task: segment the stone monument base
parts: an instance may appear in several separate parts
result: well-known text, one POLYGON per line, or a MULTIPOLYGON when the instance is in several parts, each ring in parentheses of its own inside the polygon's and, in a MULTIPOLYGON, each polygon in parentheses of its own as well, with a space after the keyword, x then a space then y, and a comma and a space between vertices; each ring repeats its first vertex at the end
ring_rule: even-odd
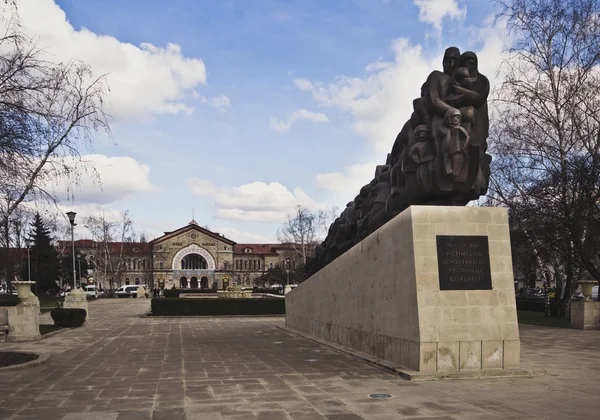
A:
POLYGON ((571 319, 570 324, 571 328, 582 329, 600 329, 600 301, 590 301, 583 300, 579 301, 571 301, 571 319))
POLYGON ((39 329, 39 317, 40 307, 39 300, 34 294, 29 297, 22 300, 20 304, 12 307, 6 307, 7 313, 7 318, 9 330, 7 336, 7 341, 10 342, 36 341, 41 339, 41 335, 39 329))
POLYGON ((294 289, 286 295, 286 327, 290 329, 390 363, 406 371, 446 376, 449 372, 515 369, 520 368, 520 344, 517 320, 507 210, 502 208, 422 206, 411 206, 294 289))

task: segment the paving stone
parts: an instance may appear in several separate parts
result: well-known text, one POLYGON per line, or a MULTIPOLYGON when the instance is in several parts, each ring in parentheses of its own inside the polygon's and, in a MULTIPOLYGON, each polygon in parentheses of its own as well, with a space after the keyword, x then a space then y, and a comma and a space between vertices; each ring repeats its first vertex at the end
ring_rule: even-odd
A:
POLYGON ((297 420, 351 419, 384 420, 409 417, 464 420, 509 418, 520 419, 589 419, 597 417, 597 397, 600 393, 600 368, 596 357, 600 344, 600 331, 584 331, 533 326, 520 326, 522 366, 534 369, 546 369, 549 375, 537 378, 487 379, 415 383, 406 381, 324 346, 277 328, 285 324, 282 317, 221 318, 143 318, 150 301, 103 299, 90 303, 91 320, 80 328, 62 332, 34 343, 1 343, 1 350, 43 351, 51 354, 49 362, 36 368, 0 374, 0 418, 62 420, 65 415, 118 413, 117 419, 157 419, 182 420, 282 418, 297 420), (372 400, 367 395, 375 392, 393 395, 389 400, 372 400), (31 397, 25 402, 20 397, 24 394, 31 397))

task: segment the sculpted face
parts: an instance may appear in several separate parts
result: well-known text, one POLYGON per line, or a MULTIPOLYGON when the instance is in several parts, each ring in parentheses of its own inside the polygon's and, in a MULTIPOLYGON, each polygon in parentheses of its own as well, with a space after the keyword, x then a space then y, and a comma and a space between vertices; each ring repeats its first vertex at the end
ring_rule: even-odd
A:
POLYGON ((455 109, 451 109, 446 113, 445 118, 446 124, 450 127, 454 127, 460 125, 462 118, 460 111, 455 109))
POLYGON ((456 69, 460 64, 460 51, 455 47, 451 47, 446 49, 443 60, 443 67, 444 73, 448 75, 452 75, 456 69))
POLYGON ((476 54, 469 51, 462 54, 460 58, 460 63, 461 67, 466 67, 469 71, 469 75, 473 76, 477 75, 478 71, 478 60, 476 54))
POLYGON ((425 125, 420 125, 415 128, 415 137, 416 141, 421 142, 426 140, 426 134, 427 134, 425 125))

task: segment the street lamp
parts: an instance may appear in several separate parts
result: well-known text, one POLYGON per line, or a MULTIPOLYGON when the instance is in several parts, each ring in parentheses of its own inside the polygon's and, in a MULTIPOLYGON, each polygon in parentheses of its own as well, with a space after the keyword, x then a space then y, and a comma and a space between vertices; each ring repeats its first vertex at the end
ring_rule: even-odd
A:
MULTIPOLYGON (((27 248, 28 264, 28 281, 32 282, 31 281, 31 277, 30 260, 30 248, 33 244, 33 240, 29 238, 26 238, 25 240, 25 244, 27 248)), ((37 281, 36 283, 36 294, 37 292, 37 281)))
POLYGON ((73 269, 73 289, 76 289, 76 275, 75 256, 74 235, 74 226, 76 226, 75 220, 76 212, 71 211, 66 213, 69 219, 69 221, 71 225, 72 247, 73 269))

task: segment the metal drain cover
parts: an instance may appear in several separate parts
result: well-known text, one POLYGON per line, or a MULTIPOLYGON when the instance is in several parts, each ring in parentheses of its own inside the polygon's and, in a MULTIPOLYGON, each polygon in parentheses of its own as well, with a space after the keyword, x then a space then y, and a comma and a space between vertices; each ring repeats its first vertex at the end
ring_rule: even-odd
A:
POLYGON ((375 399, 384 399, 391 398, 391 396, 390 394, 378 393, 373 393, 375 394, 370 394, 369 397, 375 399))

